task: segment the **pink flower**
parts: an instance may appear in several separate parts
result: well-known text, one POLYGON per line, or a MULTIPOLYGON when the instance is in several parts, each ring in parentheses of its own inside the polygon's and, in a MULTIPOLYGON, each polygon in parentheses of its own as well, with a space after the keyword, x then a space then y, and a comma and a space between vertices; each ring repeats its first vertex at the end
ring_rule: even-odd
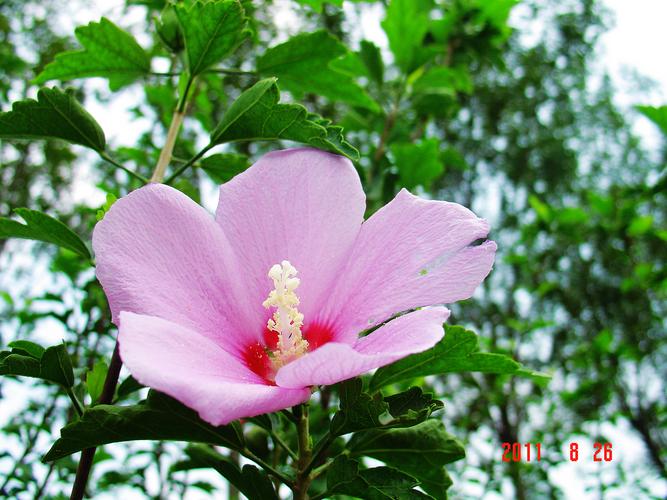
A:
POLYGON ((269 153, 246 171, 222 186, 215 218, 185 195, 165 185, 153 184, 137 190, 115 203, 95 229, 93 238, 98 277, 106 293, 117 325, 122 359, 136 379, 181 401, 215 425, 288 407, 308 400, 312 386, 336 383, 432 347, 443 335, 442 325, 450 311, 439 305, 468 298, 490 271, 497 245, 490 241, 473 245, 488 234, 487 223, 459 204, 421 199, 404 190, 364 223, 365 198, 358 175, 348 159, 313 149, 293 149, 269 153), (360 338, 358 333, 379 325, 371 334, 360 338), (414 310, 389 321, 398 313, 414 310))

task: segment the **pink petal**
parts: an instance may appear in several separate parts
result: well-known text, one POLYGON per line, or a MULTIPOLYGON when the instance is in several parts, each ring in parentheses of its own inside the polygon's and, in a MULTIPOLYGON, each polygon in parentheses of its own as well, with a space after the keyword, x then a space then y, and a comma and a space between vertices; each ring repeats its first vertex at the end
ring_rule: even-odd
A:
POLYGON ((233 420, 275 411, 304 402, 310 397, 310 389, 288 389, 268 385, 236 358, 225 351, 217 344, 192 330, 161 318, 122 312, 119 333, 120 354, 123 361, 138 381, 173 397, 198 412, 201 418, 214 425, 226 424, 233 420))
POLYGON ((297 388, 312 385, 328 385, 357 376, 371 370, 391 363, 408 355, 424 351, 437 343, 444 335, 443 324, 449 316, 449 310, 444 307, 435 307, 416 311, 399 317, 389 322, 367 336, 359 339, 354 345, 336 342, 331 342, 281 368, 276 375, 276 382, 280 387, 297 388))
POLYGON ((164 318, 193 329, 225 346, 231 351, 245 347, 248 343, 260 339, 244 328, 243 305, 248 302, 234 285, 238 280, 232 275, 236 267, 227 240, 211 215, 184 194, 164 185, 152 184, 135 191, 115 203, 94 230, 93 242, 97 263, 97 275, 108 297, 115 323, 118 324, 120 311, 130 311, 164 318), (240 334, 223 336, 222 331, 234 331, 240 334))
POLYGON ((286 259, 297 268, 301 282, 297 292, 301 301, 299 308, 307 320, 313 317, 322 300, 330 291, 330 284, 358 234, 363 218, 365 199, 359 177, 350 161, 342 157, 314 149, 300 148, 269 153, 243 173, 221 186, 216 218, 234 249, 242 266, 245 286, 249 288, 256 310, 257 328, 263 331, 269 314, 261 305, 273 286, 267 275, 271 266, 286 259))
POLYGON ((336 341, 352 343, 359 332, 384 321, 396 313, 424 306, 449 303, 469 298, 491 270, 496 250, 496 243, 488 241, 478 246, 468 246, 473 242, 488 235, 488 224, 461 205, 442 201, 423 200, 403 189, 394 199, 364 223, 358 238, 328 302, 318 318, 319 323, 335 325, 336 341))

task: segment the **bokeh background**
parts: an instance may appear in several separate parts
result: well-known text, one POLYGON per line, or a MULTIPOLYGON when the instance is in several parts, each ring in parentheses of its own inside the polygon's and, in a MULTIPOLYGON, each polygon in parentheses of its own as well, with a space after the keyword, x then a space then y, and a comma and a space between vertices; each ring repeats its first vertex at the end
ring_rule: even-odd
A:
MULTIPOLYGON (((362 152, 357 166, 366 186, 370 214, 404 186, 423 196, 460 202, 489 220, 499 251, 494 271, 474 299, 455 306, 453 321, 478 331, 484 350, 509 353, 527 367, 553 376, 551 380, 472 374, 427 381, 446 404, 442 417, 451 431, 466 443, 468 457, 454 466, 451 498, 665 498, 667 494, 666 300, 667 185, 665 135, 667 131, 667 67, 664 63, 666 6, 663 1, 527 0, 437 0, 426 18, 413 63, 397 63, 390 26, 383 24, 390 1, 243 1, 254 17, 253 34, 226 66, 250 72, 259 53, 297 33, 326 28, 357 54, 334 62, 334 70, 354 77, 377 105, 376 111, 309 92, 291 92, 305 106, 345 127, 346 138, 362 152), (502 463, 502 442, 542 443, 541 463, 502 463), (593 442, 613 443, 613 461, 593 463, 593 442), (568 446, 576 441, 583 456, 575 463, 569 462, 568 446), (426 74, 418 63, 420 58, 444 72, 426 74)), ((82 381, 89 370, 103 370, 115 342, 104 299, 91 269, 72 254, 33 242, 0 239, 0 344, 21 338, 49 345, 66 340, 82 381)), ((0 105, 5 112, 13 101, 35 96, 37 88, 31 81, 59 51, 78 47, 73 28, 105 16, 130 32, 153 55, 156 72, 168 72, 175 59, 155 31, 165 4, 159 0, 101 2, 4 0, 0 2, 0 105)), ((89 235, 108 193, 118 197, 138 186, 127 175, 101 162, 95 155, 57 140, 40 143, 0 142, 0 215, 9 217, 14 207, 29 207, 57 215, 82 235, 89 235)), ((47 466, 39 461, 69 417, 69 404, 53 386, 4 378, 0 380, 0 494, 10 498, 66 498, 76 465, 74 457, 47 466)), ((67 82, 102 126, 119 160, 148 176, 157 159, 174 106, 176 79, 155 75, 115 92, 100 78, 67 82)), ((112 444, 96 454, 94 498, 207 498, 225 491, 222 479, 208 472, 173 472, 181 448, 173 443, 112 444)), ((230 101, 257 79, 254 74, 217 74, 202 79, 175 155, 186 159, 205 143, 205 137, 230 101)), ((177 186, 210 209, 216 206, 218 177, 198 167, 185 175, 177 186)), ((230 145, 226 150, 254 159, 279 143, 230 145)))

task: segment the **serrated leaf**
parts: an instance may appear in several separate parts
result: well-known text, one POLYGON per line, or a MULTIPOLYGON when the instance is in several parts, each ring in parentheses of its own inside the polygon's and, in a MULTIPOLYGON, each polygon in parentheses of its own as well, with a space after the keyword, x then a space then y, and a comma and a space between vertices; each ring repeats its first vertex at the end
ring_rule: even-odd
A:
POLYGON ((40 363, 40 378, 58 383, 66 387, 72 387, 74 384, 74 375, 71 360, 64 344, 53 346, 46 349, 41 358, 40 363))
POLYGON ((343 102, 355 106, 359 106, 377 112, 380 106, 347 74, 335 70, 330 64, 333 60, 345 55, 349 51, 343 44, 327 31, 321 30, 315 32, 296 35, 285 42, 269 49, 257 60, 257 70, 261 75, 278 77, 282 87, 299 97, 307 93, 311 93, 324 96, 333 102, 343 102))
POLYGON ((9 238, 19 238, 35 240, 56 244, 61 247, 66 248, 89 260, 91 256, 86 246, 80 238, 69 228, 61 222, 41 212, 22 208, 18 208, 13 211, 23 218, 26 224, 7 218, 0 217, 0 239, 9 238))
POLYGON ((445 431, 444 425, 440 420, 430 419, 414 427, 384 431, 373 430, 363 433, 355 434, 350 442, 349 447, 352 456, 365 456, 372 457, 415 477, 421 481, 421 487, 428 493, 437 498, 445 498, 447 488, 452 484, 443 466, 465 457, 465 451, 461 443, 445 431))
POLYGON ((88 408, 84 412, 83 416, 77 421, 67 425, 61 431, 61 438, 56 441, 43 460, 52 461, 70 455, 83 449, 110 443, 137 440, 165 440, 207 443, 237 449, 244 447, 242 434, 237 424, 215 427, 201 420, 195 412, 170 397, 155 391, 150 391, 147 399, 137 405, 127 406, 100 405, 88 408))
POLYGON ((58 54, 53 62, 47 65, 43 71, 35 78, 35 83, 40 84, 50 80, 69 80, 88 77, 103 77, 108 79, 110 88, 115 91, 150 72, 150 57, 131 35, 104 17, 98 22, 92 22, 87 25, 76 28, 75 33, 84 50, 70 51, 58 54))
POLYGON ((102 393, 108 369, 108 364, 103 360, 99 360, 93 367, 93 369, 88 372, 86 376, 86 384, 88 392, 91 398, 92 403, 95 403, 99 398, 102 393))
POLYGON ((43 88, 38 91, 37 100, 29 99, 13 103, 11 111, 0 113, 0 138, 11 139, 35 139, 56 138, 87 147, 99 152, 104 150, 106 142, 102 129, 92 116, 84 109, 72 95, 55 88, 43 88))
POLYGON ((362 381, 358 378, 354 378, 343 382, 338 385, 339 396, 340 400, 340 409, 334 416, 330 425, 330 431, 334 436, 338 436, 362 430, 377 428, 382 426, 381 416, 387 412, 388 406, 383 400, 381 395, 377 394, 373 397, 362 391, 362 381))
POLYGON ((179 21, 182 27, 188 63, 188 68, 191 75, 196 76, 220 61, 226 56, 241 42, 245 35, 245 28, 247 20, 243 9, 238 0, 220 0, 216 1, 196 1, 189 7, 183 4, 178 4, 174 6, 179 21))
POLYGON ((218 472, 250 500, 279 500, 271 481, 263 471, 251 465, 246 465, 241 469, 227 457, 204 445, 190 445, 184 450, 189 459, 178 462, 172 467, 172 471, 188 470, 202 468, 212 468, 218 472))
POLYGON ((200 166, 205 173, 217 184, 222 184, 229 181, 236 175, 245 170, 249 167, 250 163, 247 156, 239 154, 228 153, 222 154, 215 154, 202 159, 200 162, 200 166))
POLYGON ((641 113, 658 126, 663 134, 667 135, 667 104, 659 107, 639 105, 634 108, 641 113))
POLYGON ((260 81, 244 92, 234 101, 212 134, 208 149, 218 144, 235 141, 266 140, 286 139, 299 142, 357 159, 358 151, 345 141, 340 127, 331 126, 328 122, 315 115, 310 115, 303 106, 296 104, 279 104, 279 90, 274 77, 260 81))
POLYGON ((381 24, 386 34, 397 66, 407 73, 412 69, 416 50, 421 47, 425 35, 428 29, 429 12, 433 4, 432 0, 391 0, 386 12, 386 17, 381 24))
POLYGON ((417 186, 420 185, 428 189, 434 180, 441 176, 444 171, 444 166, 440 160, 439 141, 434 138, 428 138, 416 143, 393 143, 390 147, 397 168, 398 168, 400 181, 402 186, 408 189, 412 189, 417 186))
POLYGON ((360 470, 358 461, 339 455, 327 471, 327 494, 343 494, 370 500, 390 500, 427 499, 431 497, 413 489, 419 482, 413 476, 389 467, 382 466, 369 469, 360 470))
POLYGON ((385 385, 401 381, 430 375, 471 371, 502 374, 516 372, 520 367, 519 363, 504 355, 478 352, 479 347, 476 333, 459 326, 445 326, 445 337, 435 346, 427 351, 406 357, 390 365, 378 369, 372 378, 370 384, 371 392, 385 385))

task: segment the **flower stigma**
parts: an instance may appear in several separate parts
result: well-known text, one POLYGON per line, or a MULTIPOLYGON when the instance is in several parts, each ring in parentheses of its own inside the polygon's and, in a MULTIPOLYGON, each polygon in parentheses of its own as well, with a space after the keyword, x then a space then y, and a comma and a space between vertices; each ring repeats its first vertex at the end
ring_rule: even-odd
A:
POLYGON ((298 271, 289 261, 284 260, 279 264, 272 265, 267 275, 273 280, 274 288, 263 303, 264 308, 275 308, 273 315, 268 321, 267 326, 268 330, 276 332, 278 336, 277 350, 270 354, 273 367, 276 370, 304 354, 308 351, 308 342, 303 337, 301 329, 303 325, 303 315, 298 311, 299 299, 295 291, 301 281, 295 277, 298 271))

